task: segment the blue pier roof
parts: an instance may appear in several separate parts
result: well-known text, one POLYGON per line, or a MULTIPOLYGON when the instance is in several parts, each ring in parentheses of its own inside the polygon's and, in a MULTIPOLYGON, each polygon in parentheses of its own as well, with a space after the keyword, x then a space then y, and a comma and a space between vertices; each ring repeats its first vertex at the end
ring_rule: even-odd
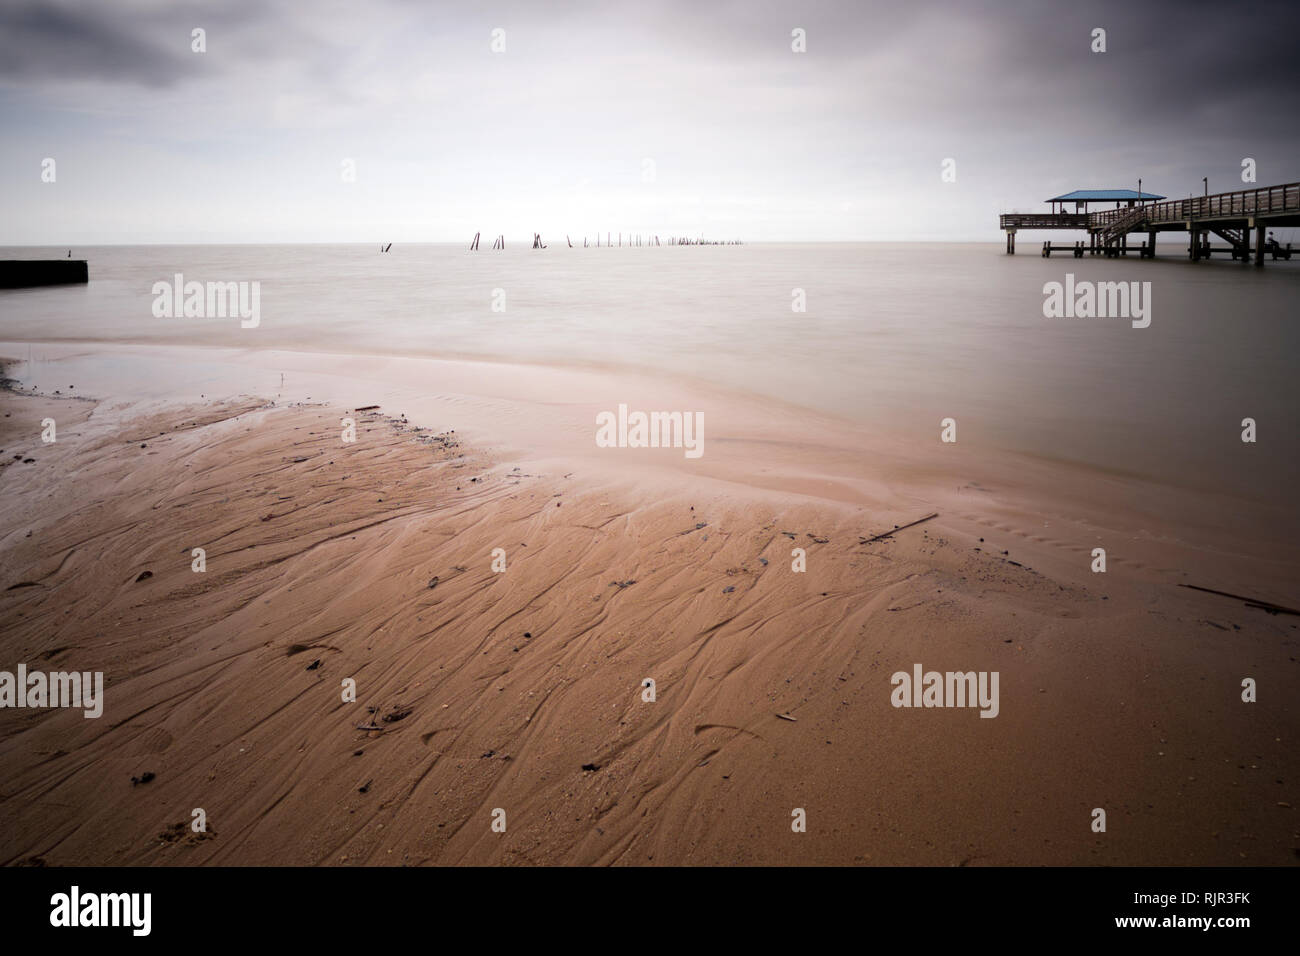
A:
POLYGON ((1161 200, 1168 197, 1129 189, 1082 189, 1046 200, 1050 202, 1065 202, 1116 201, 1161 200))

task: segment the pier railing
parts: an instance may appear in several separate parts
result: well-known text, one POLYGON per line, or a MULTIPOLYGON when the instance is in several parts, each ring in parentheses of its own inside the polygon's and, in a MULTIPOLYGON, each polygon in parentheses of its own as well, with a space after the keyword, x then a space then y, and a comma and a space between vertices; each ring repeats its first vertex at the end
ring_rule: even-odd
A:
POLYGON ((1170 222, 1300 212, 1300 182, 1155 203, 1133 208, 1114 209, 1088 214, 1088 227, 1096 229, 1120 224, 1119 220, 1127 218, 1134 222, 1170 222))
POLYGON ((1011 213, 1000 215, 1000 228, 1037 229, 1049 229, 1056 228, 1079 229, 1087 228, 1089 224, 1089 216, 1085 213, 1072 214, 1068 213, 1055 214, 1029 213, 1025 214, 1011 213))

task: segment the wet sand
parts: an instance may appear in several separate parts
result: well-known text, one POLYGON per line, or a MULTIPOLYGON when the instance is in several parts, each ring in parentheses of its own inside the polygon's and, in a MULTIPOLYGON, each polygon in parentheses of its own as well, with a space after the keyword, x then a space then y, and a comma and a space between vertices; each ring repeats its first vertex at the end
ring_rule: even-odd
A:
POLYGON ((229 397, 85 401, 47 395, 0 394, 0 666, 105 672, 105 716, 88 720, 78 711, 0 710, 0 859, 7 864, 1158 864, 1283 865, 1297 863, 1297 620, 1177 586, 1188 582, 1294 606, 1295 548, 1267 508, 1090 472, 1068 480, 1048 462, 984 460, 973 450, 944 461, 770 409, 713 407, 705 470, 691 475, 679 451, 594 453, 584 421, 603 393, 555 409, 524 380, 479 367, 458 400, 443 386, 437 405, 351 413, 356 403, 229 397), (891 707, 891 673, 924 669, 1000 672, 1000 710, 891 707), (1089 572, 1089 552, 1101 540, 1110 553, 1106 575, 1089 572), (880 541, 865 540, 933 511, 940 516, 880 541), (341 415, 357 419, 357 442, 340 442, 341 415), (58 443, 40 443, 42 418, 58 420, 58 443), (1242 678, 1258 680, 1259 703, 1240 701, 1242 678), (207 835, 188 830, 194 808, 206 811, 207 835), (206 572, 191 570, 193 547, 206 548, 206 572), (794 808, 806 810, 807 833, 791 832, 794 808), (793 548, 806 550, 807 572, 791 571, 793 548), (1107 832, 1091 831, 1095 807, 1107 810, 1107 832), (346 678, 356 680, 356 702, 340 699, 346 678), (505 549, 506 571, 492 571, 495 548, 505 549), (802 446, 775 440, 800 427, 802 446), (548 444, 527 441, 549 421, 548 444))

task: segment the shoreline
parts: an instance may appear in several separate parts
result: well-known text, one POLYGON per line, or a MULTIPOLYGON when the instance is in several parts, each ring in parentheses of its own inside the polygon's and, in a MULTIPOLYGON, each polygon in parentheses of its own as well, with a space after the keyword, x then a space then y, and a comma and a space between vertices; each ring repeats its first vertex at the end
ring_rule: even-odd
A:
MULTIPOLYGON (((393 409, 357 413, 357 443, 339 442, 340 406, 215 397, 189 405, 4 394, 0 625, 5 663, 105 672, 106 716, 0 709, 0 754, 10 774, 0 809, 0 861, 58 864, 923 864, 1294 864, 1294 821, 1283 781, 1295 779, 1296 629, 1291 619, 1176 587, 1165 566, 1118 555, 1105 577, 1086 573, 1087 541, 1058 541, 986 502, 947 512, 906 470, 857 487, 853 503, 719 480, 598 469, 587 459, 512 457, 448 421, 430 431, 393 409), (914 667, 1001 673, 1000 714, 891 707, 889 675, 914 667), (1236 701, 1241 675, 1268 677, 1258 706, 1236 701), (790 834, 791 807, 838 825, 790 834), (172 828, 203 807, 212 831, 201 839, 172 828), (928 511, 940 517, 877 542, 862 541, 928 511), (59 442, 42 447, 35 424, 48 414, 59 421, 59 442), (1111 814, 1111 835, 1091 833, 1089 812, 1099 805, 1111 814), (190 569, 195 542, 208 542, 206 572, 190 569), (341 678, 357 679, 357 702, 340 701, 341 678), (490 831, 493 809, 507 810, 508 833, 490 831), (806 550, 807 571, 792 571, 792 548, 806 550), (656 679, 657 701, 642 700, 643 678, 656 679), (492 570, 494 549, 505 550, 506 572, 492 570)), ((1167 558, 1185 555, 1158 536, 1148 546, 1167 558)), ((1241 563, 1203 554, 1208 567, 1241 563)), ((1286 593, 1247 591, 1288 604, 1286 593)))
MULTIPOLYGON (((63 380, 45 366, 66 364, 107 402, 149 403, 158 407, 204 402, 209 392, 287 402, 334 402, 341 410, 375 404, 426 428, 458 427, 460 435, 504 460, 529 468, 582 469, 603 481, 628 483, 648 495, 710 487, 744 498, 782 497, 830 507, 876 511, 898 524, 935 509, 973 539, 991 519, 1018 538, 1030 557, 1078 584, 1092 580, 1086 551, 1099 544, 1133 572, 1252 596, 1295 607, 1293 567, 1300 565, 1300 514, 1282 506, 1197 486, 1154 481, 1147 476, 965 443, 918 445, 914 439, 765 397, 740 394, 725 386, 701 388, 654 378, 547 366, 337 353, 250 351, 201 346, 43 345, 56 356, 38 363, 46 386, 63 380), (596 414, 625 402, 633 407, 704 409, 709 450, 699 460, 686 460, 680 450, 596 448, 596 414)), ((0 357, 13 353, 12 343, 0 342, 0 357)), ((25 359, 9 359, 8 367, 25 366, 25 359)))

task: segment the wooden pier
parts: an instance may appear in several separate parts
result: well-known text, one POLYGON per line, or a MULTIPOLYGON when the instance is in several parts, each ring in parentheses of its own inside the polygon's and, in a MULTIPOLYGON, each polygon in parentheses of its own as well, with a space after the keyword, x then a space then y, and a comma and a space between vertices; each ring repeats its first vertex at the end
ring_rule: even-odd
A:
POLYGON ((1214 252, 1230 254, 1233 259, 1263 265, 1267 253, 1275 260, 1292 258, 1291 244, 1281 245, 1265 238, 1266 229, 1300 225, 1300 182, 1274 186, 1253 188, 1180 200, 1146 202, 1147 194, 1135 194, 1128 206, 1094 212, 1079 212, 1077 207, 1089 201, 1110 201, 1113 191, 1102 198, 1077 200, 1056 197, 1051 214, 1001 214, 1000 227, 1007 233, 1007 254, 1015 254, 1015 234, 1020 230, 1061 230, 1086 231, 1089 239, 1069 246, 1044 243, 1043 256, 1050 256, 1052 252, 1069 252, 1076 256, 1089 255, 1119 256, 1136 253, 1143 258, 1154 258, 1158 232, 1180 231, 1188 233, 1187 256, 1193 261, 1211 257, 1214 252), (1146 234, 1141 246, 1129 248, 1129 235, 1146 234), (1209 243, 1210 233, 1226 241, 1229 245, 1214 247, 1209 243), (1064 201, 1077 201, 1075 213, 1064 213, 1064 201), (1062 212, 1054 209, 1057 202, 1062 202, 1062 212))

